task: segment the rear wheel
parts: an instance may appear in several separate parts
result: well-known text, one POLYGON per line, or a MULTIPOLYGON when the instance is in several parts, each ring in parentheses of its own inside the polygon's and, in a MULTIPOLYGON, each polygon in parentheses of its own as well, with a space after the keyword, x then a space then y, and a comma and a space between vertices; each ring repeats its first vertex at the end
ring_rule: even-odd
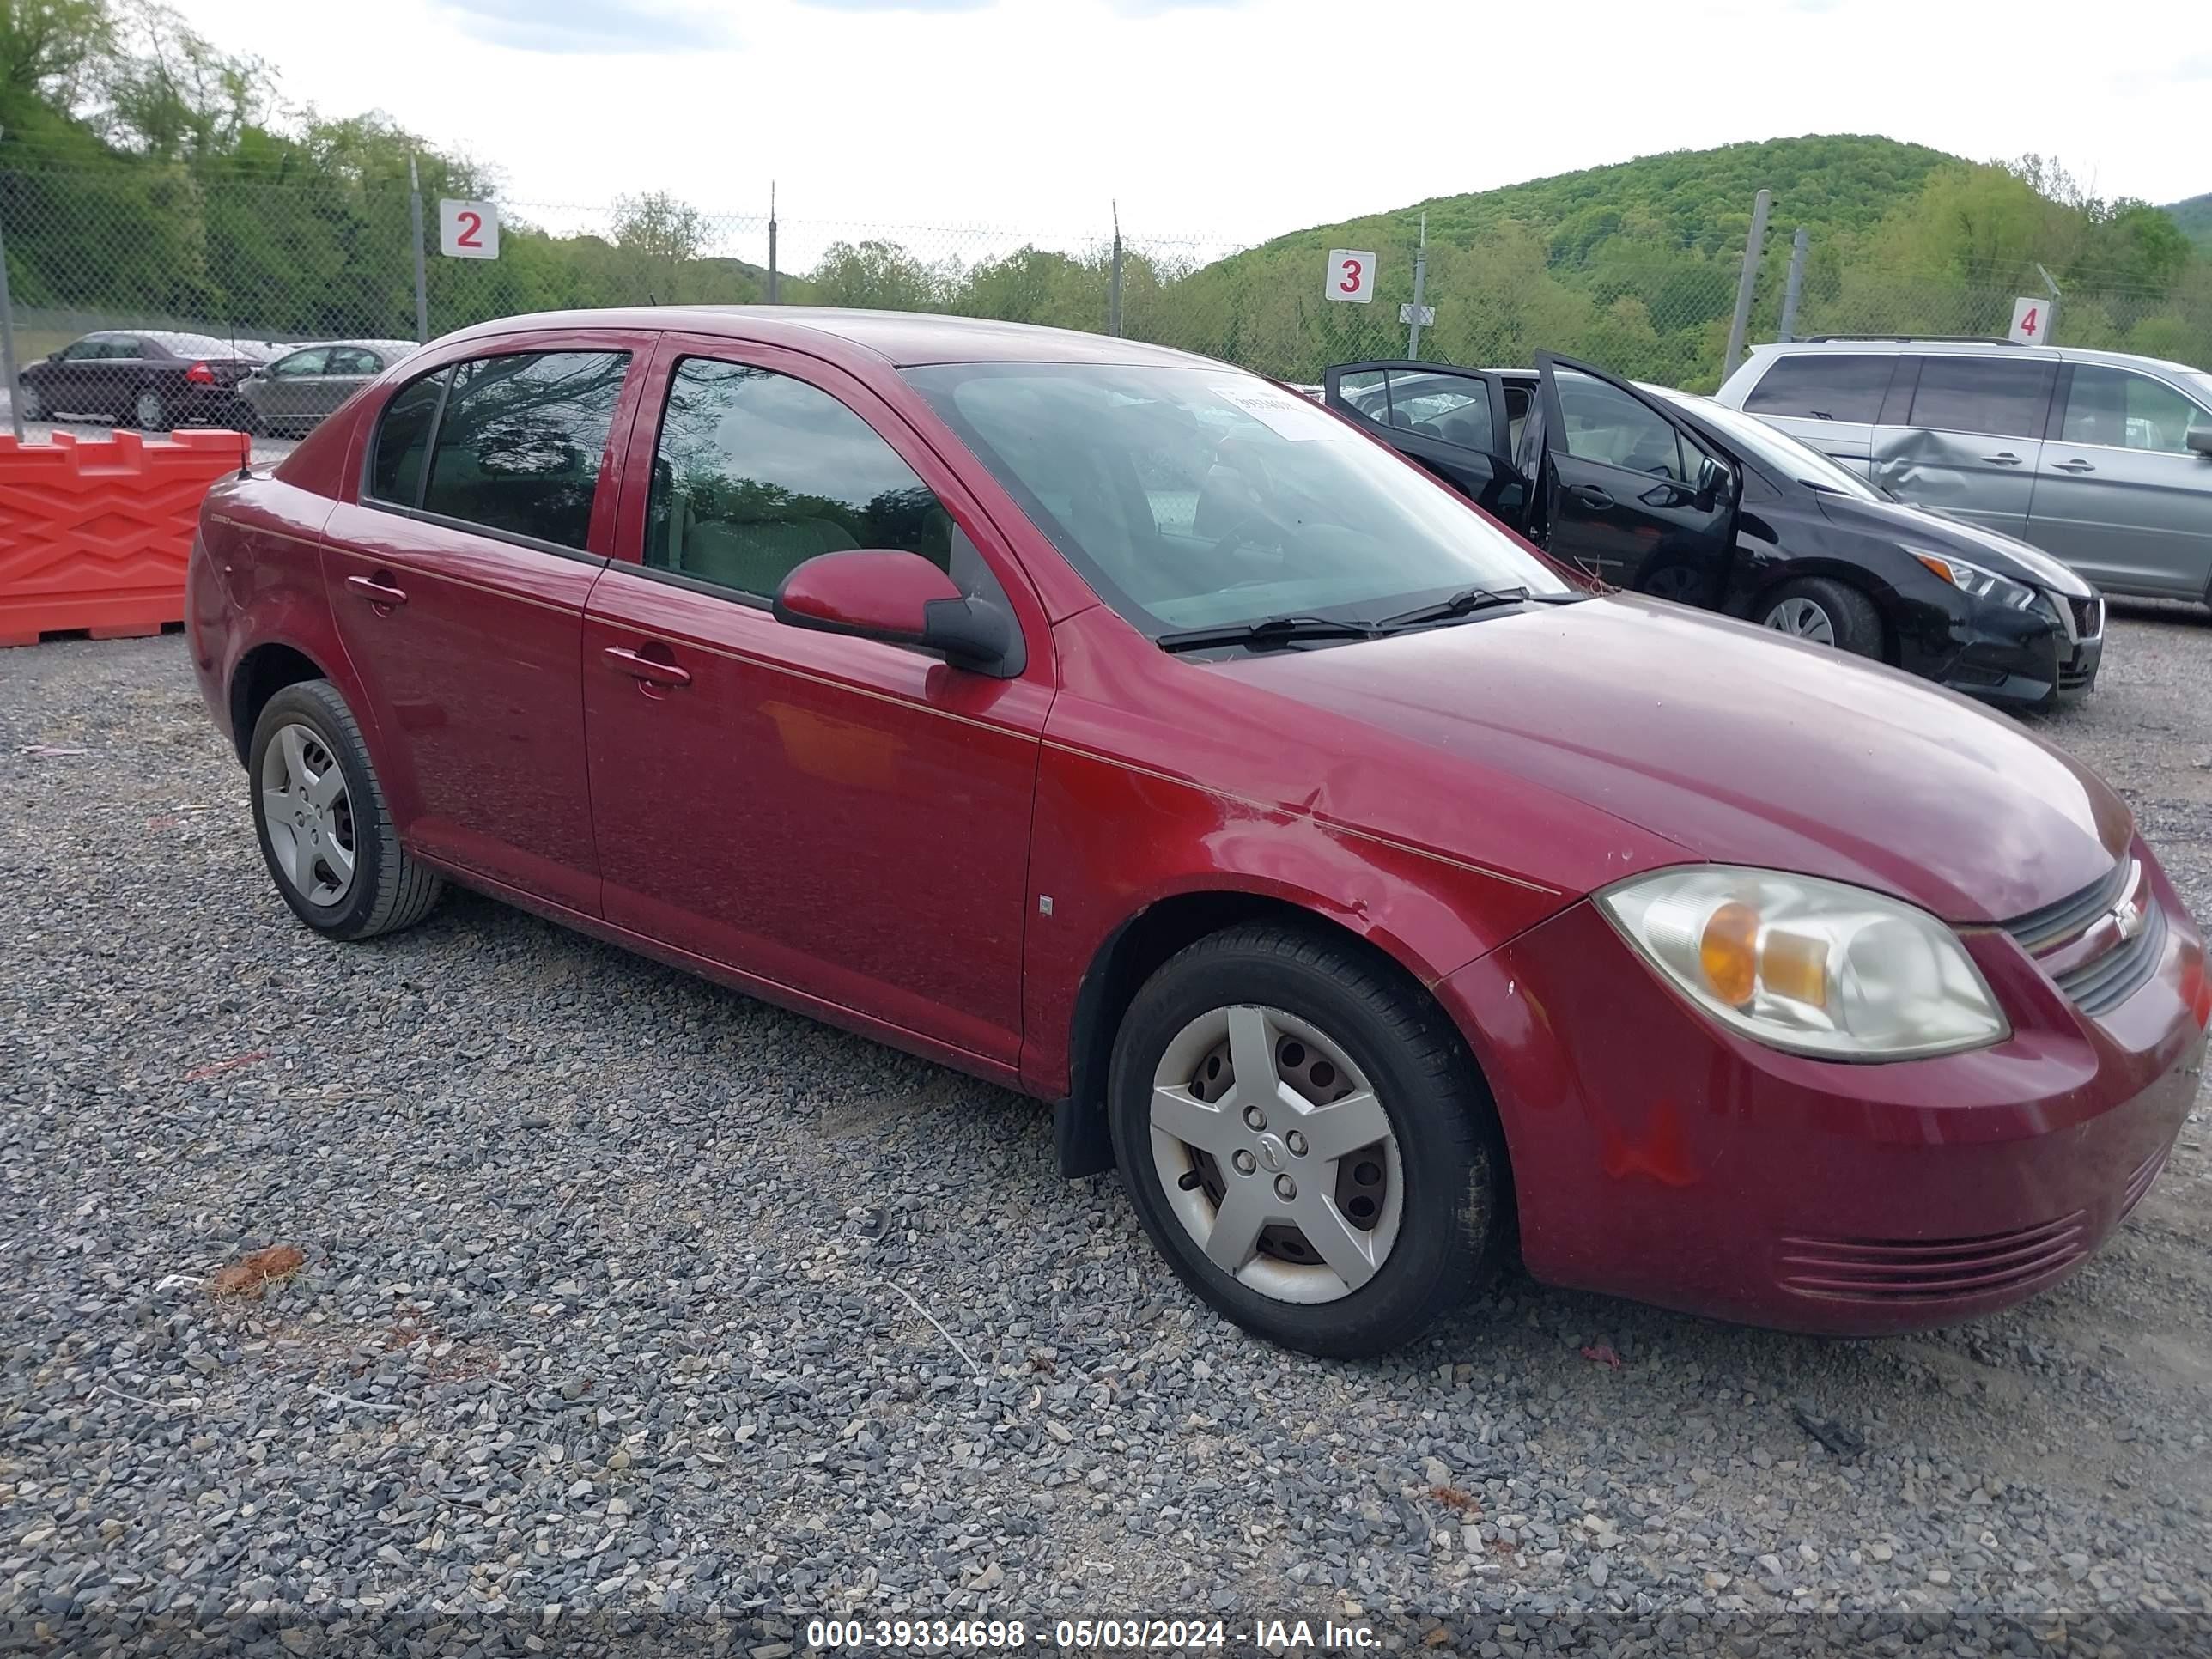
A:
POLYGON ((340 694, 325 680, 312 680, 285 687, 272 696, 258 720, 248 754, 253 818, 263 855, 282 896, 307 925, 333 939, 359 939, 412 926, 428 914, 441 892, 441 878, 409 858, 402 849, 357 724, 340 694))
POLYGON ((133 422, 138 429, 148 432, 167 430, 168 418, 165 403, 159 391, 151 387, 139 389, 133 401, 133 422))
POLYGON ((1191 945, 1161 968, 1138 994, 1117 1036, 1109 1085, 1116 1158, 1141 1221, 1180 1276, 1214 1307, 1255 1334, 1302 1352, 1342 1358, 1373 1355, 1407 1341, 1486 1278, 1503 1254, 1504 1158, 1495 1115, 1458 1036, 1431 1003, 1353 945, 1302 930, 1253 926, 1232 929, 1191 945))
POLYGON ((1863 657, 1879 659, 1882 653, 1882 630, 1880 617, 1870 599, 1858 589, 1827 578, 1805 578, 1785 584, 1765 599, 1761 619, 1765 626, 1807 642, 1832 647, 1863 657))

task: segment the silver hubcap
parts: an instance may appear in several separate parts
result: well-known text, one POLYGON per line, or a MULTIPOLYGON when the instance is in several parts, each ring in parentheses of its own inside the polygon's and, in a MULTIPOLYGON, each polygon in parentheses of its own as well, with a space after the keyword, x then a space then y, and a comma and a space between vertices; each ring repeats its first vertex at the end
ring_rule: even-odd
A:
POLYGON ((1382 1267, 1395 1242, 1402 1215, 1403 1183, 1398 1146, 1380 1099, 1341 1048, 1310 1024, 1274 1008, 1242 1005, 1218 1008, 1189 1023, 1169 1044, 1156 1070, 1150 1115, 1154 1165, 1170 1207, 1209 1260, 1248 1288, 1278 1300, 1307 1304, 1332 1301, 1359 1289, 1382 1267))
POLYGON ((160 398, 154 392, 139 393, 136 404, 137 421, 142 428, 151 428, 158 425, 163 411, 160 398))
POLYGON ((1832 622, 1824 609, 1815 602, 1802 597, 1785 599, 1771 610, 1765 620, 1766 627, 1811 642, 1832 647, 1836 642, 1832 622))
POLYGON ((328 907, 340 902, 350 889, 356 868, 355 822, 342 769, 317 732, 296 722, 281 727, 265 750, 259 782, 264 822, 279 872, 292 889, 313 904, 328 907))

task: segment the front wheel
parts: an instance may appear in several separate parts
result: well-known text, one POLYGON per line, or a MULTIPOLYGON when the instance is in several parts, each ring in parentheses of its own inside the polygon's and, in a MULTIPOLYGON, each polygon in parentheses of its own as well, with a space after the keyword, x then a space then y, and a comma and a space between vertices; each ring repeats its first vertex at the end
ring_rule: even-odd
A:
POLYGON ((16 393, 17 406, 24 420, 35 422, 46 420, 49 416, 43 395, 36 386, 25 383, 20 383, 16 393))
POLYGON ((1144 1227, 1181 1277, 1214 1307, 1246 1328, 1289 1348, 1334 1358, 1374 1356, 1409 1340, 1486 1279, 1504 1254, 1504 1152, 1493 1109, 1457 1034, 1431 1003, 1354 945, 1303 930, 1253 926, 1231 929, 1191 945, 1162 967, 1136 995, 1117 1037, 1109 1079, 1110 1121, 1118 1163, 1144 1227))
POLYGON ((1785 584, 1765 599, 1760 617, 1765 626, 1806 642, 1832 647, 1858 656, 1878 659, 1882 655, 1882 630, 1880 617, 1871 599, 1860 590, 1828 578, 1805 578, 1785 584))
POLYGON ((302 921, 328 937, 349 941, 411 927, 430 911, 441 892, 441 878, 410 858, 402 848, 358 726, 340 693, 326 680, 312 680, 284 687, 270 698, 256 723, 248 757, 254 824, 265 862, 282 896, 302 921))

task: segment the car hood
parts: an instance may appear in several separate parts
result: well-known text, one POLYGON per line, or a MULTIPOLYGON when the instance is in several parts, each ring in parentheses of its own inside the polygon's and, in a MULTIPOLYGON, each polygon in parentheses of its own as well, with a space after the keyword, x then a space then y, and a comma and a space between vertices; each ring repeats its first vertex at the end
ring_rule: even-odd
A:
POLYGON ((2077 598, 2090 598, 2096 590, 2068 567, 2021 540, 1965 520, 1941 509, 1898 503, 1862 501, 1822 492, 1818 498, 1822 514, 1838 526, 1888 538, 1904 544, 1940 553, 1952 553, 2000 574, 2051 592, 2077 598))
POLYGON ((1315 708, 1359 720, 1444 756, 1515 776, 1668 839, 1694 859, 1795 871, 1886 890, 1958 924, 2003 921, 2069 896, 2107 874, 2133 833, 2127 808, 2094 775, 2009 720, 1891 669, 1683 607, 1626 596, 1544 606, 1347 647, 1260 653, 1218 665, 1221 671, 1315 708))

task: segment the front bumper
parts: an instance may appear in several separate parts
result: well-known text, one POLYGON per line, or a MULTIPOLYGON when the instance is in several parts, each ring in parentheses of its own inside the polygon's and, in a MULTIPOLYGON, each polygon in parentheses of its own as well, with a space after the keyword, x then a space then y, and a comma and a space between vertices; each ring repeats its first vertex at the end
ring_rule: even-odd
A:
POLYGON ((2096 601, 2096 626, 2087 638, 2057 617, 2054 608, 2066 602, 2054 596, 2045 596, 2051 612, 1976 604, 1962 617, 1953 618, 1942 636, 1924 641, 1921 660, 1904 665, 1952 690, 1990 702, 2014 708, 2045 708, 2088 694, 2094 688, 2104 647, 2101 601, 2096 601))
POLYGON ((2212 1001, 2202 941, 2169 883, 2153 866, 2153 889, 2169 925, 2157 969, 2127 1000, 2094 1018, 2075 1007, 2008 934, 1992 928, 1962 934, 2015 1027, 2005 1042, 1967 1054, 1889 1064, 1844 1065, 1780 1054, 1724 1031, 1659 979, 1586 900, 1446 979, 1437 988, 1474 1046, 1496 1095, 1512 1160, 1525 1261, 1540 1280, 1765 1326, 1846 1335, 1923 1328, 2008 1305, 2062 1279, 2090 1255, 2149 1188, 2200 1088, 2212 1001))

